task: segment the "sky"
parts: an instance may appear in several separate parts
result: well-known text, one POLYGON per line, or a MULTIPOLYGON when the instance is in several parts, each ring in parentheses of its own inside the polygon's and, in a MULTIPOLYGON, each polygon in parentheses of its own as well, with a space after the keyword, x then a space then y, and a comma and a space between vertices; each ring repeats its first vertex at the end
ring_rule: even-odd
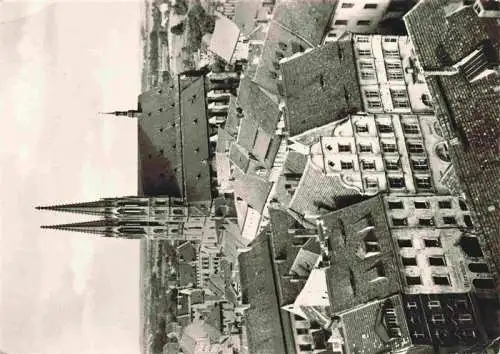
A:
POLYGON ((97 111, 135 108, 140 89, 140 70, 142 59, 140 39, 140 4, 135 1, 68 1, 54 2, 0 1, 0 112, 2 125, 0 136, 0 350, 10 354, 139 354, 139 242, 131 240, 108 240, 84 234, 40 229, 39 225, 54 224, 89 220, 85 216, 34 210, 35 206, 95 200, 104 197, 135 195, 137 191, 137 138, 136 121, 123 118, 98 118, 97 111))

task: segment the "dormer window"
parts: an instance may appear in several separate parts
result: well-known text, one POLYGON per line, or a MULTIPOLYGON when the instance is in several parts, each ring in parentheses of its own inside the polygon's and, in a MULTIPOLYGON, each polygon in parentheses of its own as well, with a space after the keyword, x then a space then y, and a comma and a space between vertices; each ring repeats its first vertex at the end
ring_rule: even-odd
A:
POLYGON ((376 237, 374 229, 370 229, 364 237, 363 240, 366 253, 376 253, 380 252, 380 248, 379 243, 376 237))

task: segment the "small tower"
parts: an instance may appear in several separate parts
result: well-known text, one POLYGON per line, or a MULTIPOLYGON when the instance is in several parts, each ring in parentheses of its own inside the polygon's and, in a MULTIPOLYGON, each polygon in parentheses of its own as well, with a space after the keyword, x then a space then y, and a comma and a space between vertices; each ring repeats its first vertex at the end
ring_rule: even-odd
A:
POLYGON ((104 112, 99 112, 99 116, 102 117, 110 117, 108 116, 123 117, 138 118, 141 116, 142 112, 138 110, 126 110, 128 111, 124 111, 104 112))

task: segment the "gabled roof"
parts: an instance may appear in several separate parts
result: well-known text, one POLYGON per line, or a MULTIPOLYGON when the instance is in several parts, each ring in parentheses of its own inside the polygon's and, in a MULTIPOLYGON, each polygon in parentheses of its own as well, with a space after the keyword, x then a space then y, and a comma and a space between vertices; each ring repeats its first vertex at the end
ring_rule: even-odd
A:
POLYGON ((210 45, 209 50, 217 55, 230 64, 234 53, 240 36, 240 31, 237 25, 232 21, 228 18, 221 14, 217 14, 214 31, 211 37, 210 45))
POLYGON ((183 260, 187 262, 191 262, 196 260, 196 250, 192 243, 188 241, 187 241, 177 247, 177 251, 182 259, 183 260))
POLYGON ((329 43, 287 60, 281 63, 283 94, 286 104, 287 116, 287 127, 291 136, 302 133, 310 129, 322 126, 335 120, 343 118, 349 113, 357 112, 362 109, 362 100, 358 82, 352 43, 351 39, 347 40, 329 43))
POLYGON ((332 313, 337 313, 378 298, 387 297, 400 291, 399 272, 395 258, 389 227, 386 219, 382 197, 380 195, 322 216, 324 236, 328 238, 330 251, 330 266, 327 272, 327 279, 332 313), (376 243, 378 251, 370 250, 367 241, 371 244, 376 243))
POLYGON ((236 170, 235 171, 234 192, 235 196, 240 198, 247 202, 250 207, 261 213, 265 205, 268 196, 271 190, 272 183, 260 177, 255 175, 243 174, 236 170))

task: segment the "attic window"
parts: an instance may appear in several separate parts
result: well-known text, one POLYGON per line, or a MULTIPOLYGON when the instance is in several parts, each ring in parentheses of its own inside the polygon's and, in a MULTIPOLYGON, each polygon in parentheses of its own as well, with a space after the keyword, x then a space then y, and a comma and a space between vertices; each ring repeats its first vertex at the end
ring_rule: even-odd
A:
POLYGON ((319 79, 320 85, 323 89, 325 85, 325 84, 323 75, 320 75, 319 79))
POLYGON ((161 132, 163 132, 164 128, 163 127, 158 130, 161 132))
POLYGON ((449 277, 446 274, 445 276, 441 275, 436 275, 432 277, 432 278, 435 285, 445 286, 449 286, 451 285, 449 277))
POLYGON ((196 148, 194 149, 195 153, 199 153, 200 149, 198 148, 196 148))
POLYGON ((279 41, 278 44, 279 48, 283 51, 287 50, 288 47, 287 44, 281 41, 279 41))
POLYGON ((194 119, 193 122, 193 124, 197 125, 196 124, 198 123, 198 119, 194 119))
POLYGON ((373 253, 380 252, 380 247, 374 231, 373 229, 370 229, 366 235, 363 240, 364 244, 365 250, 368 253, 373 253))
POLYGON ((159 109, 159 112, 163 112, 163 108, 161 106, 159 109))

